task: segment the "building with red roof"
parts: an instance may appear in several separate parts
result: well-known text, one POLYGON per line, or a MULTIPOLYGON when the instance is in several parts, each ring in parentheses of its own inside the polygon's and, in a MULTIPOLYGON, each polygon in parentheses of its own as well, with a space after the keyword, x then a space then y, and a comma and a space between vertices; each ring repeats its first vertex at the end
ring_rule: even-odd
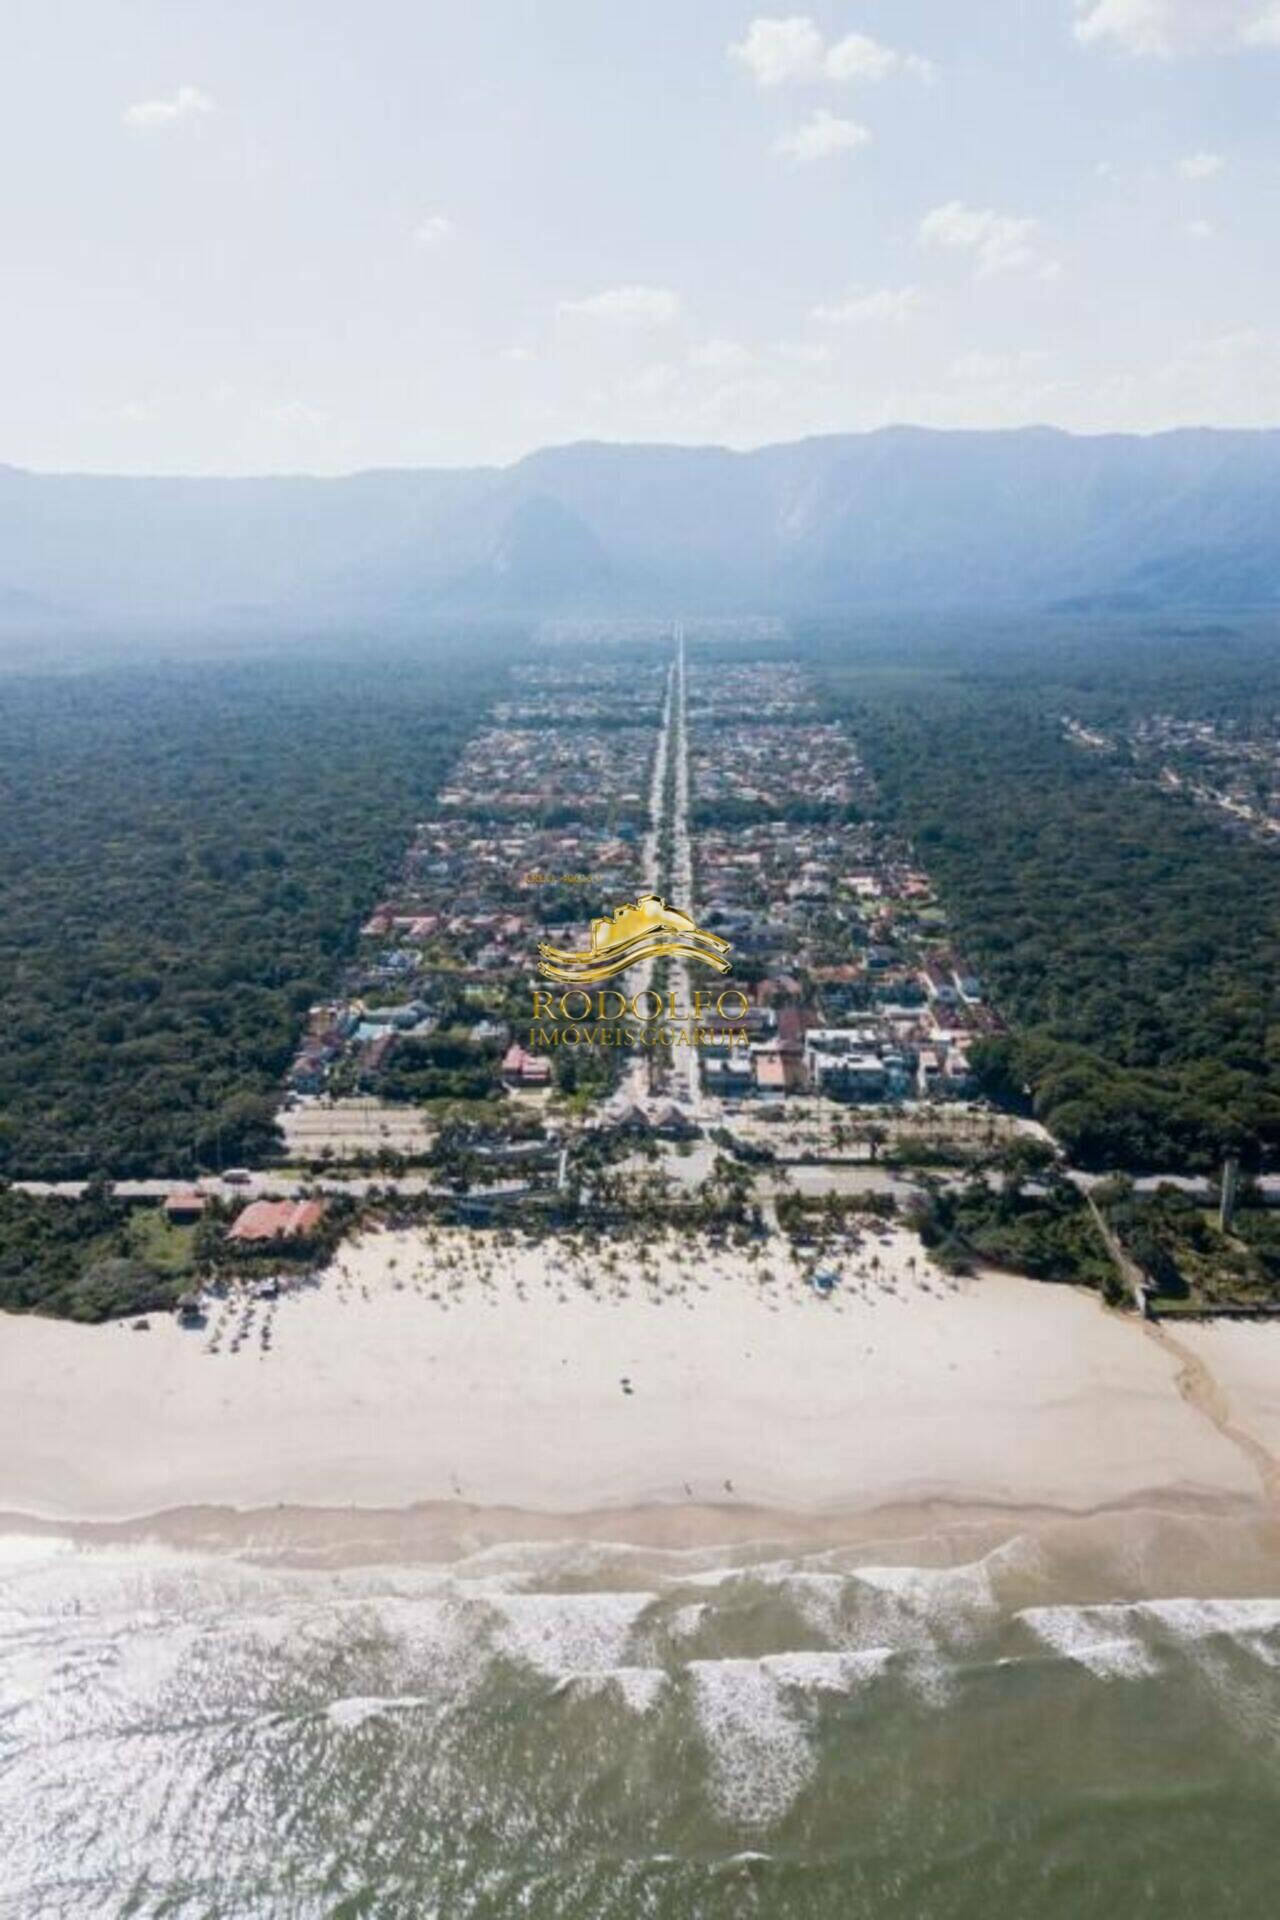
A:
POLYGON ((259 1199, 249 1203, 238 1216, 228 1233, 228 1240, 242 1244, 267 1243, 280 1240, 305 1240, 315 1232, 326 1212, 326 1204, 323 1200, 279 1201, 259 1199))

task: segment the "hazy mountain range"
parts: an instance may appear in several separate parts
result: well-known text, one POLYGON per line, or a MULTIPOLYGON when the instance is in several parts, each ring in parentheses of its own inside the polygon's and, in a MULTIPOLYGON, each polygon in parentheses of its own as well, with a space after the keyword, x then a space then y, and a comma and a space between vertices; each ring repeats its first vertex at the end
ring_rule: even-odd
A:
POLYGON ((104 622, 176 625, 399 623, 439 613, 744 611, 794 613, 832 609, 1273 604, 1280 600, 1280 431, 1183 430, 1150 437, 1076 437, 1051 429, 946 432, 896 428, 767 447, 756 451, 587 443, 540 451, 507 468, 372 471, 342 478, 158 479, 37 474, 0 466, 0 623, 8 630, 104 622))

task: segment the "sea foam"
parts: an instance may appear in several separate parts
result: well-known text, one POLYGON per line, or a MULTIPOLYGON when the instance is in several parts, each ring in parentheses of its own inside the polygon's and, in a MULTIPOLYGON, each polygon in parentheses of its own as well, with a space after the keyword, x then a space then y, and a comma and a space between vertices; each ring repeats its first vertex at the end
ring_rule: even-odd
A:
POLYGON ((1134 1609, 1123 1605, 1074 1606, 1063 1605, 1024 1609, 1018 1616, 1047 1647, 1102 1680, 1143 1678, 1159 1672, 1159 1662, 1135 1630, 1134 1609))
POLYGON ((624 1665, 634 1625, 657 1597, 651 1592, 602 1591, 571 1593, 489 1593, 486 1597, 497 1616, 496 1643, 503 1652, 554 1678, 624 1665))
POLYGON ((761 1659, 727 1659, 689 1663, 699 1728, 710 1755, 712 1801, 724 1818, 742 1826, 766 1826, 784 1816, 811 1778, 817 1765, 812 1742, 801 1718, 787 1700, 781 1678, 761 1659))

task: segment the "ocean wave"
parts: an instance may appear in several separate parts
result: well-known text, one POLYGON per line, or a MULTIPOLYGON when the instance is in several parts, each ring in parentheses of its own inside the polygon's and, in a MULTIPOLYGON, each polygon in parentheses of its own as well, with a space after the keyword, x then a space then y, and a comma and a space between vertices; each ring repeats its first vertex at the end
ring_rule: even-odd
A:
POLYGON ((670 1675, 662 1668, 633 1665, 622 1665, 614 1667, 580 1672, 566 1676, 561 1682, 562 1690, 597 1694, 616 1691, 630 1711, 638 1715, 645 1715, 655 1707, 670 1684, 670 1675))
POLYGON ((676 1641, 693 1638, 712 1616, 712 1610, 708 1603, 698 1602, 679 1607, 666 1616, 664 1626, 669 1636, 676 1641))
POLYGON ((852 1576, 860 1586, 888 1597, 906 1618, 925 1627, 931 1635, 953 1642, 969 1642, 980 1636, 1001 1609, 994 1581, 993 1555, 959 1566, 931 1567, 894 1565, 858 1566, 852 1576))
POLYGON ((0 1576, 6 1576, 25 1566, 38 1565, 73 1554, 76 1550, 74 1541, 70 1537, 53 1534, 12 1534, 0 1534, 0 1576))
MULTIPOLYGON (((1062 1554, 1043 1578, 1022 1546, 943 1566, 895 1565, 892 1541, 865 1556, 770 1553, 715 1567, 600 1549, 486 1553, 459 1567, 265 1571, 226 1560, 78 1550, 15 1562, 0 1578, 7 1630, 0 1638, 1 1769, 0 1913, 15 1888, 14 1916, 124 1910, 132 1888, 149 1888, 138 1914, 197 1910, 210 1866, 234 1854, 242 1877, 210 1913, 328 1912, 353 1887, 331 1876, 364 1871, 373 1912, 404 1865, 415 1913, 436 1911, 463 1874, 495 1876, 492 1911, 518 1911, 536 1874, 613 1872, 610 1897, 578 1878, 527 1910, 639 1913, 652 1863, 671 1858, 671 1912, 710 1910, 707 1874, 754 1878, 752 1846, 775 1848, 771 1827, 785 1823, 766 1894, 781 1911, 794 1841, 818 1836, 837 1875, 855 1805, 877 1847, 885 1808, 913 1811, 895 1827, 908 1847, 950 1792, 956 1833, 970 1833, 974 1805, 1004 1844, 1006 1806, 1024 1790, 1025 1752, 1044 1742, 1057 1792, 1074 1749, 1068 1691, 1090 1701, 1081 1737, 1108 1790, 1124 1793, 1126 1757, 1147 1733, 1150 1701, 1133 1683, 1161 1673, 1170 1802, 1185 1792, 1184 1754, 1205 1755, 1204 1774, 1274 1784, 1280 1600, 1255 1598, 1115 1597, 1115 1562, 1062 1554)), ((726 1908, 748 1910, 753 1889, 721 1884, 726 1908)), ((836 1886, 828 1910, 844 1912, 849 1888, 836 1886)), ((1097 1815, 1093 1798, 1081 1804, 1082 1831, 1097 1815)))
POLYGON ((1202 1599, 1176 1598, 1138 1602, 1135 1609, 1159 1624, 1160 1628, 1172 1638, 1190 1643, 1224 1636, 1268 1666, 1280 1666, 1280 1598, 1202 1599))
POLYGON ((760 1662, 763 1669, 782 1686, 807 1692, 849 1695, 867 1686, 885 1672, 897 1653, 893 1647, 875 1647, 852 1652, 797 1651, 762 1656, 760 1662))
POLYGON ((709 1754, 711 1798, 719 1814, 742 1827, 772 1825, 788 1811, 817 1770, 814 1744, 801 1718, 789 1702, 782 1681, 759 1658, 692 1662, 689 1666, 699 1730, 709 1754))
POLYGON ((1265 1598, 1174 1598, 1075 1606, 1063 1605, 1023 1609, 1017 1616, 1050 1648, 1104 1679, 1148 1677, 1160 1672, 1163 1654, 1183 1653, 1208 1643, 1224 1641, 1269 1667, 1280 1666, 1280 1600, 1265 1598))
POLYGON ((497 1618, 496 1643, 502 1652, 554 1678, 628 1664, 625 1658, 636 1623, 658 1597, 654 1592, 620 1592, 607 1590, 569 1593, 486 1593, 486 1601, 497 1618))
POLYGON ((334 1726, 346 1731, 357 1729, 372 1719, 399 1712, 434 1706, 434 1702, 427 1696, 350 1696, 330 1702, 323 1710, 325 1718, 334 1726))
POLYGON ((1080 1666, 1102 1680, 1143 1678, 1159 1672, 1159 1663, 1132 1626, 1133 1610, 1125 1605, 1079 1606, 1062 1605, 1025 1609, 1018 1616, 1043 1643, 1060 1656, 1080 1666))

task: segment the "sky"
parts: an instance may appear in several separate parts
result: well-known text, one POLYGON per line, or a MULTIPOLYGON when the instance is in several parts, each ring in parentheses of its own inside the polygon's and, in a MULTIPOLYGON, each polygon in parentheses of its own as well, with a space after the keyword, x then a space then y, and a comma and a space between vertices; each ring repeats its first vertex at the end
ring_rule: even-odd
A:
POLYGON ((958 428, 1048 423, 1083 432, 1280 424, 1280 0, 782 0, 775 12, 730 0, 6 0, 0 118, 0 461, 36 469, 163 473, 338 472, 368 467, 508 463, 534 447, 587 438, 748 445, 903 422, 958 428))

